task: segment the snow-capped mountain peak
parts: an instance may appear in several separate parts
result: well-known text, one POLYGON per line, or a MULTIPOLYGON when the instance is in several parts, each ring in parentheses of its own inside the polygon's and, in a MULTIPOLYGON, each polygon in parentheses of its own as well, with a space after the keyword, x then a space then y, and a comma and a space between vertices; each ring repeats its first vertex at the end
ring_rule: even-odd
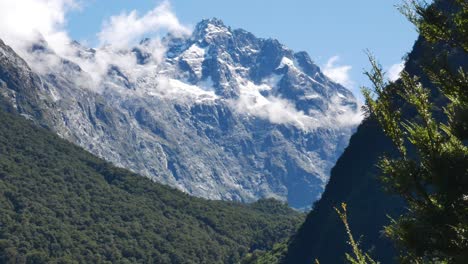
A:
MULTIPOLYGON (((111 46, 94 49, 87 48, 75 42, 70 44, 72 52, 61 56, 38 49, 30 54, 28 60, 41 88, 32 91, 40 98, 35 109, 40 109, 47 122, 59 135, 116 164, 198 196, 214 199, 250 201, 263 197, 273 197, 287 201, 294 207, 308 206, 319 196, 327 180, 330 168, 342 151, 359 119, 357 102, 350 91, 328 79, 305 52, 293 52, 277 40, 258 38, 245 30, 228 28, 220 19, 208 19, 198 23, 190 37, 168 36, 162 40, 146 39, 131 49, 116 49, 111 46)), ((20 107, 24 103, 17 94, 22 93, 0 85, 2 93, 15 103, 21 112, 32 107, 20 107)), ((4 53, 12 52, 0 45, 4 53)))
POLYGON ((212 18, 210 19, 205 19, 198 23, 195 28, 192 34, 193 40, 200 42, 205 42, 202 44, 208 44, 222 40, 233 36, 230 28, 224 25, 222 21, 216 18, 212 18))

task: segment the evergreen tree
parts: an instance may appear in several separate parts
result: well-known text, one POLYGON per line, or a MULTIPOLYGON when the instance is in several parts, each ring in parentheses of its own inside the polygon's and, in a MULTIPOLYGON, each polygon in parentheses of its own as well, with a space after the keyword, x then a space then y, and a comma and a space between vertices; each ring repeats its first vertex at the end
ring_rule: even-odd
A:
POLYGON ((366 109, 369 117, 377 120, 388 137, 392 139, 399 152, 399 157, 382 157, 378 165, 381 169, 383 182, 387 190, 398 194, 404 198, 408 206, 408 211, 397 219, 392 219, 392 223, 385 227, 385 234, 394 240, 400 246, 402 262, 417 263, 468 263, 468 85, 466 61, 455 67, 452 58, 458 54, 466 54, 468 50, 468 2, 464 0, 445 0, 442 9, 439 0, 430 5, 419 1, 409 1, 400 7, 401 12, 414 24, 422 37, 444 52, 423 66, 425 74, 436 89, 429 89, 421 85, 420 78, 402 71, 400 81, 393 83, 385 80, 383 70, 371 55, 372 70, 367 74, 373 84, 373 90, 364 87, 363 91, 366 101, 366 109))

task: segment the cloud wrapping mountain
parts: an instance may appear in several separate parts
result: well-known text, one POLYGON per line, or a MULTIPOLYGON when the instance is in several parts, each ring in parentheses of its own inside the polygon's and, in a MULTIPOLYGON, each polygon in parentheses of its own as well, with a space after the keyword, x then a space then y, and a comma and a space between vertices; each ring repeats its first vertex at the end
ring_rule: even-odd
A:
MULTIPOLYGON (((114 163, 194 195, 214 199, 252 201, 261 197, 273 197, 288 201, 293 207, 307 207, 319 197, 328 178, 329 170, 348 142, 349 136, 361 119, 358 104, 350 91, 332 81, 316 66, 305 52, 294 52, 275 40, 258 38, 244 30, 233 30, 216 19, 205 20, 197 24, 190 36, 171 12, 167 2, 140 17, 135 11, 114 17, 105 24, 101 39, 106 45, 96 48, 88 48, 74 41, 63 42, 59 49, 49 43, 49 34, 39 35, 27 45, 16 46, 13 42, 8 43, 28 62, 22 68, 26 75, 35 75, 38 79, 27 93, 34 93, 38 99, 34 107, 40 114, 28 112, 19 99, 24 92, 2 86, 1 90, 25 115, 45 117, 42 121, 61 136, 114 163), (141 36, 152 32, 145 30, 146 24, 168 32, 167 37, 146 39, 138 43, 133 42, 141 36), (137 25, 137 34, 120 31, 126 22, 137 25)), ((18 63, 7 47, 2 47, 2 65, 18 63)), ((50 19, 53 31, 61 32, 64 19, 50 19)), ((60 2, 56 5, 63 14, 74 2, 60 2)))
POLYGON ((28 55, 27 50, 31 43, 35 43, 41 39, 45 39, 52 49, 61 54, 67 50, 70 39, 65 29, 67 12, 80 7, 75 0, 19 0, 17 1, 0 1, 0 37, 17 52, 24 56, 28 55))

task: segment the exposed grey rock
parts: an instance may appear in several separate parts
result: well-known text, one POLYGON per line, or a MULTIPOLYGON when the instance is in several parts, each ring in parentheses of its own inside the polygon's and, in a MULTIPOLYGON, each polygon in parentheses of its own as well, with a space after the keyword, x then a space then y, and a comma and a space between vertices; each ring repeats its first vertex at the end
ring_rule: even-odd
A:
POLYGON ((163 40, 167 49, 161 59, 153 50, 154 43, 147 39, 132 49, 115 51, 107 47, 98 50, 85 48, 75 41, 69 45, 76 51, 73 58, 62 58, 47 48, 47 44, 30 49, 30 67, 4 44, 0 42, 0 91, 12 102, 19 111, 52 128, 61 136, 116 164, 198 196, 214 199, 252 201, 262 197, 272 197, 287 201, 294 207, 308 207, 319 197, 328 178, 329 170, 343 150, 356 124, 352 119, 358 112, 357 102, 350 91, 328 79, 304 52, 295 53, 275 40, 258 38, 243 30, 232 30, 217 19, 200 21, 191 37, 181 39, 169 36, 163 40), (104 64, 104 72, 100 75, 84 66, 100 60, 100 53, 124 59, 104 64))

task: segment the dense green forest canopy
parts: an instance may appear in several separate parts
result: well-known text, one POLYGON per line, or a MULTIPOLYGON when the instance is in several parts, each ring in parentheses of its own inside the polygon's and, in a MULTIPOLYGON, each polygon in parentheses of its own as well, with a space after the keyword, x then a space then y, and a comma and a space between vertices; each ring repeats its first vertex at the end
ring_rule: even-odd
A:
POLYGON ((235 263, 247 253, 257 249, 270 249, 274 243, 290 236, 303 219, 303 214, 294 211, 282 203, 272 200, 263 200, 248 205, 230 202, 212 201, 191 197, 181 192, 153 182, 148 179, 116 167, 59 138, 51 132, 32 124, 22 117, 0 110, 0 263, 235 263))

